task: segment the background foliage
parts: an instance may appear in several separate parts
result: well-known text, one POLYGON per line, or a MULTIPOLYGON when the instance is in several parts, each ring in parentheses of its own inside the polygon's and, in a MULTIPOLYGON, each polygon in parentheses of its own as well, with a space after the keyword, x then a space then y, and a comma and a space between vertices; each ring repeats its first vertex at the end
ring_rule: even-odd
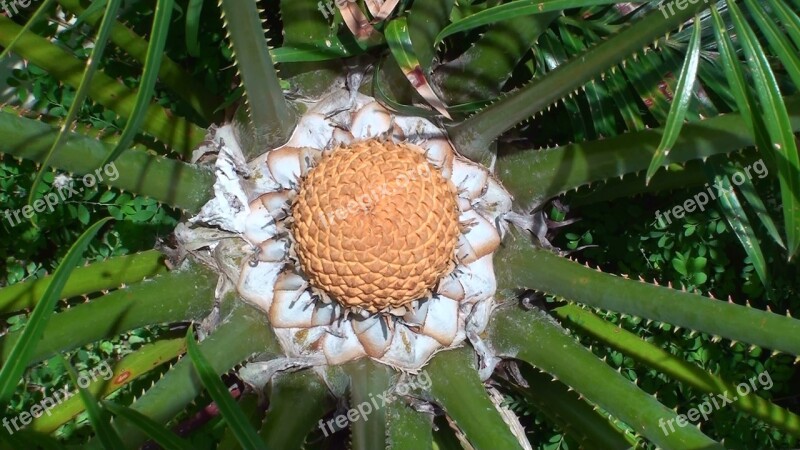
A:
MULTIPOLYGON (((776 245, 763 246, 773 285, 766 290, 757 277, 752 263, 716 206, 662 228, 655 220, 655 211, 668 209, 696 193, 690 188, 571 208, 568 217, 582 220, 562 229, 553 243, 564 250, 576 250, 571 257, 610 272, 680 286, 763 309, 769 307, 774 311, 800 311, 797 264, 784 264, 776 245)), ((82 198, 60 203, 52 214, 39 215, 36 225, 26 222, 12 227, 5 219, 0 222, 4 239, 0 240, 0 288, 52 272, 87 225, 109 215, 116 219, 115 225, 93 240, 86 255, 87 263, 149 249, 169 234, 180 218, 180 212, 143 197, 102 187, 85 190, 82 198)), ((679 52, 687 47, 688 33, 677 33, 663 59, 642 55, 642 62, 668 67, 662 92, 624 104, 642 114, 638 122, 616 103, 621 98, 603 95, 604 86, 589 84, 586 95, 557 104, 551 113, 537 121, 525 123, 502 138, 510 142, 524 140, 542 147, 615 135, 626 130, 658 125, 666 114, 680 64, 679 52)), ((800 413, 800 377, 792 357, 770 353, 738 343, 729 347, 716 345, 708 335, 605 312, 605 318, 691 362, 734 380, 744 380, 766 369, 776 385, 763 395, 789 410, 800 413)), ((241 96, 231 52, 225 43, 221 20, 214 8, 204 8, 198 36, 201 53, 192 57, 186 49, 183 23, 188 1, 177 1, 165 52, 224 105, 230 105, 241 96)), ((610 9, 603 9, 583 23, 562 15, 536 43, 538 52, 527 53, 511 75, 505 91, 520 87, 532 76, 539 75, 619 28, 610 9)), ((3 82, 13 90, 5 100, 23 104, 49 122, 65 117, 75 92, 32 63, 19 65, 3 82)), ((704 395, 603 345, 594 345, 593 351, 667 406, 683 411, 698 404, 704 395)), ((732 408, 715 411, 706 431, 732 448, 786 448, 796 444, 791 438, 732 408)), ((68 358, 78 370, 85 370, 111 358, 117 358, 171 332, 167 327, 149 327, 73 351, 68 358)), ((507 403, 526 417, 523 421, 533 446, 544 449, 578 448, 522 396, 510 390, 505 391, 507 403)), ((26 203, 37 168, 33 163, 6 158, 0 161, 0 204, 5 209, 19 209, 26 203)), ((37 389, 16 393, 6 415, 16 415, 68 380, 66 368, 53 358, 38 365, 25 374, 29 384, 37 389)), ((88 26, 75 24, 62 15, 62 21, 45 21, 34 26, 34 30, 82 57, 88 56, 87 41, 93 37, 88 26)), ((125 123, 113 112, 92 101, 86 101, 78 117, 79 124, 113 142, 125 123)), ((102 62, 103 70, 133 88, 140 82, 139 66, 124 53, 111 47, 102 62)), ((127 6, 120 20, 141 35, 148 35, 153 18, 154 2, 141 1, 127 6)), ((157 83, 156 102, 181 115, 192 117, 195 113, 167 89, 157 83)), ((196 448, 213 448, 205 437, 221 438, 224 433, 217 417, 191 436, 196 448)), ((70 443, 84 442, 88 420, 84 414, 58 431, 70 443)), ((771 177, 758 187, 771 210, 778 211, 778 181, 771 177)), ((152 384, 165 367, 133 383, 115 395, 130 398, 152 384)), ((485 9, 489 2, 463 2, 456 15, 485 9)), ((5 329, 18 330, 26 322, 25 314, 5 318, 5 329)), ((448 51, 458 55, 471 39, 448 41, 448 51)), ((47 172, 39 191, 51 191, 56 172, 47 172)), ((277 27, 267 32, 274 45, 280 45, 283 38, 277 27)), ((697 102, 688 115, 704 114, 709 103, 697 102)), ((159 151, 163 144, 141 140, 140 145, 159 151)), ((629 65, 631 80, 648 75, 629 65)), ((60 310, 86 299, 74 299, 59 305, 60 310)), ((281 20, 272 8, 266 12, 272 22, 281 20)), ((198 405, 183 414, 186 419, 202 409, 198 405)), ((580 192, 566 196, 565 205, 580 197, 580 192)), ((283 87, 290 96, 297 88, 286 82, 283 87)), ((218 117, 230 116, 230 110, 216 110, 218 117)), ((201 397, 195 404, 204 405, 208 397, 201 397)), ((551 308, 559 301, 548 297, 551 308)), ((20 21, 33 12, 24 11, 20 21)))

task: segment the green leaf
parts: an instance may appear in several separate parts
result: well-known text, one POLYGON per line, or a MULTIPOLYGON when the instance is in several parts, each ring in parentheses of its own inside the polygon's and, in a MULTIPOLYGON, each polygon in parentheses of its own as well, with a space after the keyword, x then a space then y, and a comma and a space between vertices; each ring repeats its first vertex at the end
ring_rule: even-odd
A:
MULTIPOLYGON (((208 169, 161 156, 137 149, 127 151, 112 166, 105 166, 103 170, 95 171, 109 153, 111 146, 92 137, 77 133, 69 133, 62 151, 52 155, 51 164, 55 167, 67 171, 82 174, 100 174, 104 178, 99 183, 151 197, 174 206, 198 211, 213 195, 214 176, 208 169)), ((0 152, 18 157, 40 162, 52 145, 59 130, 42 121, 22 117, 16 112, 0 111, 0 152)))
POLYGON ((488 24, 504 20, 512 19, 519 16, 533 14, 539 14, 573 8, 578 8, 590 6, 624 3, 618 0, 517 0, 511 2, 495 6, 484 10, 452 23, 443 29, 436 38, 435 42, 439 43, 445 38, 456 33, 470 30, 488 24))
POLYGON ((800 190, 800 157, 798 153, 797 143, 793 134, 786 106, 778 88, 778 84, 765 53, 735 2, 729 2, 728 6, 740 44, 746 56, 747 63, 752 74, 753 81, 760 103, 759 113, 763 115, 771 145, 768 152, 773 152, 778 170, 787 239, 787 252, 790 261, 800 247, 800 199, 797 194, 800 190))
MULTIPOLYGON (((374 88, 372 94, 376 98, 387 108, 403 115, 431 118, 436 117, 437 113, 428 108, 406 105, 394 100, 384 88, 381 78, 381 69, 385 60, 380 60, 376 62, 375 70, 373 72, 372 84, 374 88)), ((470 103, 449 106, 447 110, 451 113, 470 113, 478 110, 486 106, 487 102, 474 102, 470 103)))
POLYGON ((681 63, 673 67, 666 57, 667 51, 660 52, 649 52, 640 56, 637 64, 624 64, 621 68, 647 109, 659 124, 664 123, 669 113, 671 98, 674 88, 673 82, 674 78, 673 74, 679 72, 681 63))
POLYGON ((53 280, 46 290, 41 300, 34 309, 21 335, 15 344, 8 358, 0 370, 0 403, 5 403, 10 399, 35 349, 36 345, 46 328, 48 322, 63 289, 76 265, 80 262, 83 254, 91 241, 103 225, 112 219, 106 218, 97 222, 85 231, 71 247, 53 275, 53 280))
POLYGON ((203 4, 203 0, 189 0, 186 16, 186 26, 185 35, 187 51, 192 57, 198 57, 200 53, 198 36, 203 4))
POLYGON ((707 258, 706 258, 702 256, 694 258, 693 257, 691 264, 691 271, 694 272, 700 271, 704 269, 706 267, 707 263, 707 258))
POLYGON ((336 60, 357 55, 342 45, 337 37, 331 42, 331 46, 324 45, 324 43, 317 46, 302 45, 290 46, 284 46, 270 50, 274 63, 308 62, 336 60))
POLYGON ((78 387, 79 394, 83 402, 90 422, 98 438, 106 449, 121 449, 125 447, 120 437, 110 425, 108 416, 99 406, 98 401, 90 391, 82 387, 78 383, 78 377, 73 367, 61 354, 56 357, 66 368, 74 385, 78 387))
MULTIPOLYGON (((146 345, 125 356, 111 367, 111 361, 100 366, 105 370, 100 371, 101 377, 94 379, 86 388, 98 398, 106 397, 154 370, 159 366, 170 362, 185 352, 185 341, 181 338, 177 339, 161 339, 146 345)), ((86 410, 81 398, 75 396, 67 399, 50 409, 49 413, 34 418, 28 429, 35 432, 44 433, 51 433, 86 410)), ((135 344, 145 340, 135 335, 129 335, 128 344, 135 344)), ((102 346, 106 344, 110 347, 114 347, 111 341, 103 341, 102 346)))
POLYGON ((693 92, 700 55, 700 43, 701 29, 699 16, 695 16, 693 31, 683 66, 680 72, 676 91, 661 141, 651 161, 646 174, 647 185, 655 172, 661 167, 676 141, 680 133, 693 92))
MULTIPOLYGON (((761 198, 757 192, 751 178, 747 176, 739 187, 739 190, 755 213, 770 236, 776 244, 785 249, 785 245, 776 226, 765 205, 761 198)), ((754 166, 759 163, 765 168, 765 177, 766 175, 766 167, 763 163, 763 160, 758 160, 751 166, 747 166, 746 170, 754 166)), ((736 169, 741 171, 741 168, 736 169)))
POLYGON ((98 201, 100 203, 107 203, 113 200, 116 195, 116 193, 110 190, 109 190, 104 193, 103 193, 98 201))
MULTIPOLYGON (((538 46, 539 51, 534 53, 538 60, 538 64, 542 69, 542 75, 545 76, 550 71, 554 70, 559 66, 568 60, 564 47, 553 30, 548 30, 540 37, 538 46)), ((589 133, 581 109, 578 95, 567 96, 563 100, 572 128, 572 132, 577 142, 584 142, 588 137, 589 133)))
MULTIPOLYGON (((491 25, 462 53, 458 57, 437 66, 433 76, 437 83, 444 98, 450 103, 464 103, 480 101, 488 103, 500 95, 503 87, 517 70, 520 62, 532 54, 538 58, 542 52, 537 42, 559 16, 558 11, 535 15, 524 15, 491 25)), ((415 48, 420 48, 415 41, 415 48)))
MULTIPOLYGON (((195 265, 185 270, 171 272, 151 280, 133 284, 125 289, 119 289, 97 298, 71 307, 53 316, 42 336, 32 347, 29 364, 39 362, 56 354, 102 339, 112 339, 125 332, 148 325, 200 319, 208 315, 213 306, 214 288, 217 277, 202 266, 195 265)), ((24 330, 9 332, 0 337, 0 364, 6 364, 10 359, 15 343, 19 341, 24 330)))
POLYGON ((116 160, 122 152, 130 146, 139 130, 153 96, 169 29, 172 12, 174 8, 174 0, 157 0, 154 16, 153 24, 150 35, 150 42, 145 60, 142 77, 140 81, 135 104, 133 109, 114 149, 102 165, 106 165, 116 160))
POLYGON ((226 386, 221 381, 214 369, 198 347, 194 339, 193 326, 189 326, 186 337, 188 354, 196 371, 203 385, 207 390, 212 399, 216 402, 221 414, 241 445, 245 448, 256 450, 266 448, 255 429, 251 426, 246 417, 234 400, 226 386))
POLYGON ((743 173, 739 172, 731 165, 726 165, 724 169, 716 166, 707 166, 709 181, 722 187, 718 192, 717 199, 726 218, 731 227, 751 261, 763 285, 769 289, 770 283, 765 258, 758 240, 746 214, 730 182, 729 177, 739 176, 747 178, 743 173))
MULTIPOLYGON (((595 130, 595 135, 599 137, 606 137, 616 135, 616 123, 613 111, 614 107, 611 101, 611 97, 604 83, 599 83, 595 80, 591 80, 584 87, 584 95, 589 107, 589 116, 592 124, 595 130)), ((573 33, 568 28, 564 27, 560 29, 560 36, 562 41, 572 57, 575 57, 585 50, 585 46, 580 38, 573 33)))
POLYGON ((451 119, 446 106, 433 90, 427 79, 427 75, 423 69, 414 51, 409 32, 407 20, 404 16, 391 21, 386 28, 385 33, 385 37, 392 54, 403 73, 414 89, 433 107, 446 118, 451 119))
MULTIPOLYGON (((207 127, 214 119, 214 110, 217 106, 219 100, 206 89, 204 81, 192 76, 180 65, 165 54, 162 58, 158 81, 168 88, 197 112, 202 119, 200 126, 207 127)), ((117 20, 111 31, 111 40, 118 47, 140 64, 145 64, 149 43, 141 36, 117 20)), ((91 2, 85 10, 80 0, 57 0, 62 6, 80 17, 85 19, 87 23, 96 28, 101 21, 101 10, 95 6, 105 4, 105 0, 91 2)), ((131 94, 131 103, 135 102, 135 96, 131 94)))
POLYGON ((339 42, 335 32, 328 19, 334 7, 333 2, 321 3, 317 0, 280 0, 280 13, 282 25, 283 45, 294 46, 300 44, 319 45, 325 47, 327 38, 339 42))
POLYGON ((747 8, 775 53, 783 64, 784 68, 796 87, 800 87, 800 58, 798 55, 798 50, 787 40, 782 31, 775 23, 774 18, 766 16, 762 4, 756 4, 751 0, 744 0, 747 8))
POLYGON ((81 224, 87 225, 90 219, 90 214, 88 209, 85 205, 81 204, 79 205, 78 206, 78 215, 77 217, 81 224))
POLYGON ((119 405, 109 401, 104 401, 103 404, 105 408, 117 416, 123 417, 131 423, 136 426, 147 434, 147 436, 164 448, 172 450, 190 450, 196 448, 187 441, 179 437, 159 423, 154 421, 141 413, 130 408, 119 405))
MULTIPOLYGON (((266 321, 262 312, 241 303, 232 294, 224 298, 222 302, 223 311, 227 306, 233 306, 233 311, 199 346, 212 364, 217 374, 223 374, 255 353, 263 353, 276 356, 283 354, 270 326, 266 321)), ((204 389, 190 358, 185 357, 180 360, 159 380, 134 402, 130 407, 160 423, 166 423, 183 411, 204 389)), ((127 448, 139 448, 148 438, 139 429, 123 419, 114 423, 120 435, 125 436, 127 448)), ((84 448, 91 449, 100 449, 96 442, 91 442, 84 448)), ((207 310, 194 318, 204 318, 210 310, 210 305, 207 310)), ((210 301, 213 302, 213 283, 209 291, 210 301)), ((197 296, 202 294, 195 292, 183 296, 197 296)), ((184 285, 191 285, 193 281, 183 280, 184 285)), ((176 319, 169 319, 164 322, 174 322, 176 319)))
MULTIPOLYGON (((750 88, 745 79, 741 65, 736 57, 736 52, 728 34, 725 30, 725 24, 715 6, 711 10, 715 33, 722 66, 737 105, 747 127, 755 137, 756 148, 770 161, 774 161, 770 146, 764 121, 760 114, 754 114, 756 104, 750 88)), ((749 175, 740 186, 740 190, 759 218, 774 241, 785 250, 786 247, 776 227, 763 202, 758 195, 749 175)), ((763 159, 753 163, 753 167, 760 163, 765 170, 757 175, 762 178, 768 175, 763 159)))
POLYGON ((426 73, 430 73, 432 63, 436 55, 435 37, 442 28, 448 24, 455 0, 430 0, 413 4, 407 15, 410 39, 413 43, 413 47, 423 69, 426 73))
POLYGON ((492 378, 508 391, 526 399, 531 403, 551 422, 584 447, 599 450, 616 450, 627 449, 634 446, 635 440, 632 435, 626 433, 603 412, 581 398, 572 388, 544 373, 531 368, 526 364, 519 364, 520 373, 529 384, 527 389, 500 377, 492 378))
POLYGON ((387 442, 387 450, 412 450, 432 448, 432 432, 433 426, 432 422, 433 416, 425 412, 417 411, 403 400, 395 398, 387 406, 388 437, 387 442))
MULTIPOLYGON (((257 428, 261 425, 264 413, 261 407, 262 400, 259 399, 260 395, 253 395, 253 393, 244 392, 236 401, 237 406, 243 413, 252 427, 257 428)), ((239 443, 231 428, 227 427, 224 431, 216 446, 216 450, 239 450, 244 448, 239 443)), ((295 447, 276 447, 271 445, 267 439, 262 438, 265 444, 269 448, 296 448, 301 449, 307 435, 304 434, 300 436, 300 443, 295 447)), ((312 421, 316 422, 315 419, 306 418, 305 422, 307 423, 312 421)), ((292 431, 287 429, 286 431, 281 430, 281 433, 292 431)), ((272 400, 270 397, 270 408, 272 400)), ((220 423, 224 426, 224 421, 220 423)), ((296 417, 292 413, 292 417, 296 417)))
POLYGON ((696 285, 700 285, 706 282, 708 277, 707 276, 704 272, 696 272, 692 274, 691 280, 692 284, 696 285))
POLYGON ((796 47, 800 48, 800 17, 793 11, 781 0, 768 0, 773 13, 783 22, 785 31, 790 35, 796 47))
POLYGON ((684 276, 688 276, 688 272, 685 263, 686 262, 682 259, 676 258, 672 260, 672 262, 673 268, 679 273, 684 276))
POLYGON ((606 80, 610 91, 616 105, 629 131, 639 131, 646 128, 642 115, 639 109, 637 100, 633 94, 631 89, 621 70, 612 70, 611 74, 607 74, 606 80))
MULTIPOLYGON (((19 55, 51 76, 68 85, 77 88, 80 84, 85 67, 85 62, 77 58, 69 52, 46 39, 28 31, 21 39, 17 51, 19 55)), ((202 142, 206 134, 206 130, 197 126, 157 105, 150 105, 143 126, 145 131, 163 142, 171 151, 188 158, 193 150, 202 142)), ((130 117, 136 102, 136 92, 128 88, 121 82, 99 71, 93 79, 90 88, 89 95, 98 103, 109 109, 102 117, 107 121, 114 120, 114 111, 125 117, 130 117)), ((0 14, 0 45, 5 45, 22 29, 17 24, 0 14)), ((44 94, 40 93, 35 96, 39 98, 44 94)))

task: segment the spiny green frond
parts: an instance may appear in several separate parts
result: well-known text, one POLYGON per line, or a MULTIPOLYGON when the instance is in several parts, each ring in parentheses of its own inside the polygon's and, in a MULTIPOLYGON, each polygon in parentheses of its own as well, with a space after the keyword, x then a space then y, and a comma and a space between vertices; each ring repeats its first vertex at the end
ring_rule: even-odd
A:
MULTIPOLYGON (((213 190, 213 174, 205 167, 195 166, 137 149, 128 150, 114 163, 113 170, 108 172, 110 166, 98 169, 113 144, 107 144, 82 133, 69 132, 61 150, 53 155, 50 162, 54 167, 81 175, 92 174, 106 174, 99 183, 153 198, 159 201, 195 212, 211 198, 213 190)), ((5 154, 42 163, 60 131, 43 122, 22 117, 15 112, 0 110, 0 133, 4 137, 0 143, 0 150, 5 154)))
POLYGON ((491 158, 489 151, 490 143, 506 131, 556 102, 595 77, 621 62, 678 26, 693 15, 696 11, 708 6, 702 3, 690 6, 665 19, 661 12, 653 11, 629 27, 552 72, 549 76, 534 81, 523 88, 508 95, 451 129, 451 138, 461 153, 473 160, 484 161, 491 158))
MULTIPOLYGON (((144 252, 116 257, 103 261, 75 269, 61 291, 61 298, 68 298, 92 293, 108 289, 116 289, 123 285, 137 282, 164 272, 166 268, 162 261, 163 257, 159 251, 152 250, 144 252)), ((53 275, 8 286, 0 289, 0 313, 6 314, 32 308, 37 304, 47 288, 53 281, 53 275)))
MULTIPOLYGON (((83 303, 56 314, 50 320, 48 326, 37 345, 33 346, 29 364, 39 362, 54 355, 100 339, 107 339, 142 326, 188 320, 198 320, 208 315, 213 305, 213 295, 218 277, 205 268, 195 266, 189 269, 176 271, 117 290, 87 303, 83 303)), ((0 360, 4 365, 8 361, 14 344, 19 340, 21 333, 15 330, 0 337, 0 360)))
POLYGON ((723 449, 724 447, 706 436, 695 427, 674 427, 674 431, 664 432, 660 426, 675 420, 677 414, 640 389, 581 345, 552 319, 540 310, 525 312, 513 307, 506 307, 499 310, 491 320, 488 331, 492 341, 500 355, 520 359, 564 382, 592 403, 602 408, 621 420, 659 447, 666 448, 684 448, 723 449), (595 383, 601 378, 604 383, 595 383))
POLYGON ((428 413, 417 410, 403 398, 393 398, 387 408, 387 420, 388 432, 386 449, 391 450, 415 450, 419 448, 429 448, 433 445, 432 440, 433 415, 428 413))
MULTIPOLYGON (((158 367, 176 358, 185 351, 185 344, 183 339, 163 339, 144 346, 129 354, 109 368, 109 374, 103 373, 103 377, 93 381, 87 388, 98 398, 104 398, 158 367)), ((71 397, 49 410, 48 414, 33 419, 29 426, 30 430, 46 433, 50 433, 83 411, 83 405, 79 397, 71 397)))
MULTIPOLYGON (((199 345, 217 374, 225 373, 232 367, 257 352, 265 352, 278 355, 279 349, 274 336, 260 314, 236 301, 237 305, 223 323, 199 345)), ((131 405, 133 409, 160 423, 166 423, 181 411, 201 393, 202 385, 189 358, 182 358, 166 374, 131 405)), ((137 449, 146 439, 146 435, 133 424, 122 419, 115 422, 114 426, 119 434, 126 437, 125 448, 137 449)), ((93 450, 100 450, 102 447, 96 439, 89 442, 85 448, 93 450)), ((234 303, 233 298, 229 297, 230 303, 234 303)))
MULTIPOLYGON (((655 149, 660 141, 663 131, 658 128, 621 135, 603 140, 578 143, 546 150, 532 151, 520 151, 501 156, 497 162, 497 173, 504 185, 514 196, 516 202, 523 207, 540 205, 548 199, 583 185, 615 178, 645 170, 655 149)), ((754 140, 739 114, 728 114, 697 122, 685 124, 682 128, 682 133, 665 162, 684 162, 730 152, 754 145, 754 140)), ((793 129, 800 131, 800 96, 791 96, 785 102, 793 129)))
POLYGON ((285 143, 294 129, 296 121, 295 114, 290 108, 285 99, 272 60, 256 3, 251 0, 220 0, 220 6, 236 64, 245 92, 248 120, 241 138, 253 141, 243 146, 247 157, 263 151, 263 147, 276 147, 285 143))
MULTIPOLYGON (((15 52, 32 63, 42 68, 58 80, 75 88, 79 86, 83 77, 84 62, 47 40, 31 32, 26 32, 21 36, 15 52)), ((184 157, 189 157, 192 151, 204 138, 205 130, 161 107, 152 104, 147 107, 141 129, 163 142, 175 153, 184 157)), ((137 91, 127 88, 124 84, 99 71, 93 78, 89 86, 89 96, 100 104, 116 112, 124 118, 131 118, 136 103, 137 91)), ((21 31, 21 27, 6 17, 0 17, 0 45, 6 46, 21 31)))
POLYGON ((309 369, 303 371, 277 375, 271 383, 269 391, 269 407, 260 430, 259 434, 269 449, 290 448, 301 448, 306 440, 307 436, 318 428, 322 429, 324 435, 332 434, 331 424, 319 423, 325 414, 334 406, 327 387, 317 375, 309 369))
POLYGON ((559 381, 553 380, 551 376, 532 368, 525 364, 518 363, 518 368, 526 383, 526 387, 519 386, 514 380, 499 379, 500 385, 530 402, 544 415, 572 438, 576 440, 585 448, 615 450, 629 447, 636 444, 636 439, 619 429, 610 419, 583 400, 579 396, 572 388, 559 381))
POLYGON ((31 314, 25 328, 16 333, 15 339, 10 339, 8 334, 3 337, 3 343, 4 363, 0 369, 0 402, 7 403, 11 397, 23 373, 29 362, 36 359, 36 346, 52 328, 46 326, 51 319, 57 302, 61 296, 61 292, 71 273, 80 260, 90 243, 97 233, 111 218, 106 218, 95 223, 87 229, 71 247, 53 275, 53 280, 47 287, 42 297, 31 314))
MULTIPOLYGON (((735 391, 737 383, 730 382, 674 355, 668 351, 602 319, 589 311, 574 305, 568 305, 553 309, 553 314, 571 328, 576 330, 599 341, 604 345, 617 349, 652 368, 686 384, 707 393, 722 394, 735 391)), ((740 397, 732 401, 731 406, 744 411, 800 438, 800 416, 773 403, 757 395, 740 397)))
POLYGON ((386 406, 381 398, 388 395, 392 386, 390 369, 367 359, 362 359, 351 363, 345 366, 344 370, 350 376, 349 399, 349 408, 347 413, 358 412, 357 418, 350 423, 351 429, 351 445, 353 450, 371 450, 384 448, 387 437, 386 416, 386 406), (370 409, 369 413, 365 412, 367 407, 370 409))
POLYGON ((558 17, 558 13, 547 13, 530 16, 524 15, 490 26, 488 30, 460 56, 437 67, 432 78, 443 92, 447 101, 453 103, 463 103, 496 98, 504 84, 511 76, 515 68, 551 23, 558 17))
POLYGON ((236 439, 243 448, 255 450, 267 450, 267 448, 252 425, 248 420, 243 410, 237 406, 227 387, 219 377, 218 368, 213 367, 208 356, 201 350, 195 340, 194 327, 189 325, 186 337, 187 353, 192 363, 194 372, 219 409, 221 415, 236 439))
POLYGON ((668 323, 797 355, 800 354, 800 340, 785 340, 785 336, 800 335, 800 321, 764 311, 706 297, 696 294, 607 274, 558 256, 548 251, 531 246, 528 238, 515 233, 514 237, 496 256, 504 261, 503 267, 497 271, 499 289, 513 290, 520 288, 533 289, 592 306, 668 323), (726 317, 721 322, 718 317, 726 317))
POLYGON ((478 450, 490 450, 500 448, 511 450, 523 448, 491 401, 481 382, 475 367, 474 351, 470 349, 457 349, 438 354, 426 368, 432 380, 431 392, 436 400, 464 433, 472 446, 478 450))

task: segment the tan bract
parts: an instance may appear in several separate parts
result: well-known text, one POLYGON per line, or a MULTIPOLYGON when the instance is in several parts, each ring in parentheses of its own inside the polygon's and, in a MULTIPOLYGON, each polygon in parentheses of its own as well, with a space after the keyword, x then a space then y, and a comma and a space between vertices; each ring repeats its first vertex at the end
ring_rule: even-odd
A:
POLYGON ((369 140, 338 148, 323 158, 301 182, 298 196, 292 210, 294 219, 293 232, 296 242, 296 252, 303 271, 313 286, 324 291, 344 306, 359 307, 372 312, 403 306, 429 293, 439 279, 452 269, 459 229, 455 187, 426 161, 423 149, 411 144, 376 140, 369 140))

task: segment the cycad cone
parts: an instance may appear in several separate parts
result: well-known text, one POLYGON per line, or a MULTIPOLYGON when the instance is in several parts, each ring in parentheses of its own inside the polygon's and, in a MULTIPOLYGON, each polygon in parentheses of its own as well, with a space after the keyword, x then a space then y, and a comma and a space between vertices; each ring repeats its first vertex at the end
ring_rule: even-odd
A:
MULTIPOLYGON (((195 158, 215 162, 215 197, 195 216, 176 228, 176 237, 197 260, 221 272, 218 296, 221 300, 229 289, 268 316, 268 323, 293 367, 340 365, 366 356, 400 370, 419 371, 436 352, 461 345, 469 338, 484 361, 494 361, 489 348, 479 340, 492 312, 496 287, 492 255, 499 245, 512 199, 488 169, 457 155, 444 130, 426 119, 392 113, 372 97, 334 87, 331 92, 311 102, 288 142, 246 162, 235 125, 212 127, 203 145, 194 152, 195 158)), ((494 365, 484 364, 481 377, 488 377, 494 365)))
POLYGON ((423 150, 411 144, 377 140, 373 139, 338 148, 324 157, 302 182, 293 210, 297 257, 312 285, 328 294, 344 306, 363 308, 371 312, 400 307, 424 296, 454 265, 455 249, 459 234, 458 213, 455 188, 426 160, 423 150))

